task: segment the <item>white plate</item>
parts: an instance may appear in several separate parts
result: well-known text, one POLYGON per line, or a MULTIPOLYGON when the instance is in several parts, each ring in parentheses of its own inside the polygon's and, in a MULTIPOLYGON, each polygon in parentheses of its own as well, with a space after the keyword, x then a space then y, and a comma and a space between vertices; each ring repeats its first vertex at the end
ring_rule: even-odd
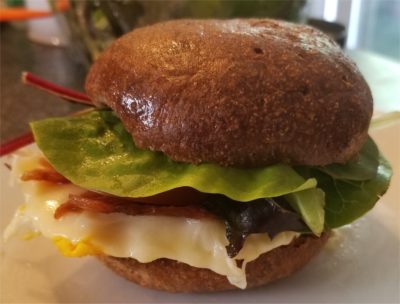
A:
MULTIPOLYGON (((84 303, 213 303, 262 303, 266 302, 293 303, 400 303, 400 271, 399 267, 400 223, 399 219, 400 205, 400 177, 398 172, 400 161, 400 123, 393 126, 372 133, 380 148, 391 162, 395 171, 390 189, 371 212, 350 226, 341 228, 322 253, 301 271, 289 278, 265 287, 253 290, 210 294, 172 294, 145 289, 134 285, 115 275, 93 258, 65 258, 60 255, 47 239, 39 238, 28 241, 13 239, 0 245, 1 278, 0 303, 57 303, 61 302, 84 303)), ((22 202, 22 197, 18 190, 8 186, 8 170, 1 164, 1 201, 0 229, 2 233, 17 206, 22 202)), ((1 163, 5 162, 7 157, 3 157, 1 163)))

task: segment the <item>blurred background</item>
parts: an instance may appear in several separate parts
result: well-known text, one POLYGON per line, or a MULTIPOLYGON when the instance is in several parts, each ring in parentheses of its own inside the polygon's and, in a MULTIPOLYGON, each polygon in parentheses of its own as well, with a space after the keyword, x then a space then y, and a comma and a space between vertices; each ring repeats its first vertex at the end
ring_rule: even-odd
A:
POLYGON ((29 130, 27 122, 49 116, 63 115, 79 110, 82 106, 60 101, 58 98, 20 84, 20 75, 22 71, 27 70, 61 85, 82 91, 86 73, 92 61, 116 38, 134 28, 164 20, 180 18, 202 18, 269 17, 307 24, 316 27, 330 35, 337 41, 357 64, 371 86, 377 111, 387 111, 400 110, 400 0, 201 0, 111 0, 107 1, 89 0, 0 0, 1 59, 0 68, 1 73, 0 102, 0 141, 3 143, 29 130))

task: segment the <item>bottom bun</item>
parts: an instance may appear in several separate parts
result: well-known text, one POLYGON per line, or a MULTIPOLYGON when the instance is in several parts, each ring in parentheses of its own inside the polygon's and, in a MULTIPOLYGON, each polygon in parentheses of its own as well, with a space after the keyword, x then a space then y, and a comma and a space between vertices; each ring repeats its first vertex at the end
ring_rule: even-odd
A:
MULTIPOLYGON (((149 263, 141 263, 134 259, 130 258, 119 258, 108 256, 99 256, 99 259, 106 265, 118 274, 135 283, 144 287, 172 292, 207 292, 237 289, 237 287, 230 284, 226 277, 207 269, 193 267, 183 263, 168 259, 159 259, 149 263)), ((329 233, 324 233, 321 237, 307 236, 301 236, 292 241, 289 245, 279 247, 269 252, 263 254, 255 260, 248 263, 246 267, 247 285, 246 289, 264 285, 288 276, 301 268, 305 265, 316 255, 320 252, 329 237, 329 233)))

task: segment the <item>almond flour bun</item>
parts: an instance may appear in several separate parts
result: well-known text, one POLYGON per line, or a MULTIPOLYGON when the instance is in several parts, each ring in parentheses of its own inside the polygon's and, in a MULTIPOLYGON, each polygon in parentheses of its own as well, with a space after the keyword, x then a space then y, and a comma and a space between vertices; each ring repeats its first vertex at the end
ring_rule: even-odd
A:
POLYGON ((306 165, 321 165, 346 162, 357 154, 367 137, 367 131, 372 113, 372 100, 371 93, 365 81, 354 64, 328 36, 310 27, 266 19, 231 20, 176 20, 136 29, 117 40, 99 57, 90 70, 86 83, 87 93, 94 102, 111 107, 120 118, 138 146, 145 149, 161 151, 174 160, 193 163, 210 162, 226 166, 261 166, 278 162, 306 165))
MULTIPOLYGON (((225 276, 220 275, 207 269, 203 269, 192 267, 186 264, 167 259, 161 259, 148 263, 141 263, 134 259, 128 258, 118 258, 107 256, 100 256, 99 259, 107 266, 120 275, 131 281, 144 287, 172 292, 206 292, 230 290, 238 288, 230 284, 225 276)), ((264 254, 246 266, 247 284, 247 288, 258 287, 288 276, 301 268, 320 252, 329 237, 329 233, 325 233, 319 238, 312 236, 300 236, 287 246, 282 246, 264 254)))

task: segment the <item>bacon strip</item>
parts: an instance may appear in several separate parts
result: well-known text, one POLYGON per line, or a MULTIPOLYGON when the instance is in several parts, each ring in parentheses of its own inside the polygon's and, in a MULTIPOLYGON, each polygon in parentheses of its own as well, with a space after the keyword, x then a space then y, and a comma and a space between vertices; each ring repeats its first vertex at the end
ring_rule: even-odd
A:
POLYGON ((57 219, 59 219, 67 213, 71 212, 78 213, 84 211, 81 208, 68 201, 65 203, 64 203, 57 208, 54 214, 54 218, 57 219))
POLYGON ((65 184, 71 183, 69 180, 55 170, 49 162, 44 158, 40 158, 38 163, 39 165, 37 168, 29 171, 24 172, 20 178, 23 181, 44 181, 52 183, 65 184))
POLYGON ((70 212, 80 212, 84 210, 95 212, 108 214, 111 213, 122 213, 133 216, 142 215, 146 215, 183 217, 195 219, 210 218, 214 218, 214 215, 194 204, 193 205, 177 206, 164 206, 138 203, 128 198, 120 198, 87 191, 80 195, 70 195, 68 201, 58 207, 55 212, 54 217, 58 219, 70 212))
POLYGON ((51 168, 39 168, 30 171, 24 172, 21 177, 22 182, 23 181, 33 181, 31 180, 40 181, 44 181, 54 183, 63 184, 67 184, 71 182, 53 169, 51 168))
MULTIPOLYGON (((209 195, 188 187, 181 187, 152 196, 140 198, 122 198, 90 191, 86 191, 80 195, 69 195, 69 199, 57 208, 53 217, 58 219, 70 212, 81 212, 85 210, 100 213, 122 213, 133 216, 138 215, 158 215, 193 218, 191 219, 211 218, 215 216, 199 206, 209 195)), ((21 180, 26 181, 34 180, 62 184, 67 184, 71 182, 56 171, 45 158, 39 160, 39 168, 22 173, 21 180)))

